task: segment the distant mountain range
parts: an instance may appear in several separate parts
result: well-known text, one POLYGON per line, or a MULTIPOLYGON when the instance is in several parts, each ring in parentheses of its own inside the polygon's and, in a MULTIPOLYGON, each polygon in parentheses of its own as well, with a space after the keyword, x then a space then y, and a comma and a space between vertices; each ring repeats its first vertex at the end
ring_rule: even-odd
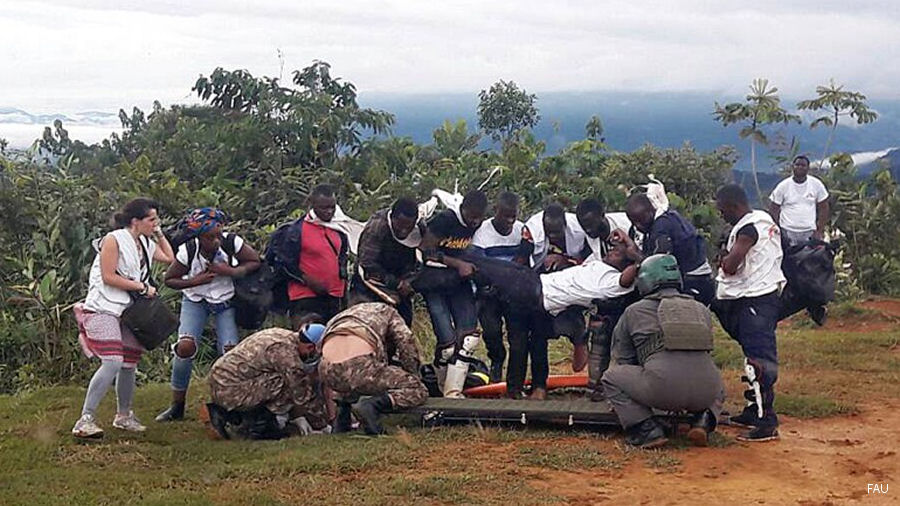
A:
MULTIPOLYGON (((615 150, 629 151, 648 143, 664 147, 677 147, 688 141, 700 150, 711 150, 726 144, 735 146, 741 155, 736 170, 749 170, 749 149, 748 142, 738 139, 738 127, 725 128, 712 120, 713 103, 740 100, 740 97, 725 97, 707 93, 582 92, 537 94, 541 120, 535 129, 535 136, 546 142, 548 153, 556 152, 568 143, 585 137, 585 125, 594 114, 603 121, 605 141, 615 150)), ((420 143, 431 143, 433 130, 447 120, 465 119, 472 131, 477 129, 477 94, 386 94, 360 93, 360 102, 364 106, 387 110, 396 116, 394 135, 407 136, 420 143)), ((60 118, 72 137, 88 142, 97 142, 121 128, 116 111, 90 111, 74 113, 31 114, 19 108, 0 107, 0 138, 6 138, 13 147, 26 147, 42 134, 43 127, 60 118)), ((900 145, 900 101, 871 101, 871 105, 881 116, 871 125, 858 126, 841 123, 831 150, 853 152, 864 167, 876 167, 874 160, 883 156, 896 168, 900 154, 889 150, 900 145)), ((823 129, 810 130, 806 125, 775 128, 769 135, 770 140, 797 138, 801 151, 814 159, 820 156, 828 133, 823 129)), ((777 172, 778 168, 767 151, 759 152, 758 164, 760 172, 777 172)), ((481 146, 488 148, 491 141, 484 139, 481 146)), ((784 99, 784 104, 790 106, 797 101, 784 99)))

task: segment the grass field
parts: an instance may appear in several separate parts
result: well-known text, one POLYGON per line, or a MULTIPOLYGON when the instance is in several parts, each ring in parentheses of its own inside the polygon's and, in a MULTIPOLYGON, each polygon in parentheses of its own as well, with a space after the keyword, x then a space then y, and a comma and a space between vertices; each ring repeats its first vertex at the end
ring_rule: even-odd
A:
MULTIPOLYGON (((660 474, 677 473, 692 450, 681 440, 660 451, 641 451, 625 448, 617 432, 575 432, 567 430, 527 430, 479 426, 421 429, 413 417, 391 417, 391 436, 372 439, 357 435, 307 437, 274 442, 210 441, 195 414, 205 390, 202 380, 195 382, 190 393, 189 421, 164 425, 152 422, 153 415, 168 403, 167 384, 140 385, 135 401, 136 411, 149 427, 146 435, 123 433, 110 428, 115 398, 110 392, 101 407, 99 419, 108 432, 104 440, 82 444, 68 434, 79 412, 84 393, 83 386, 53 387, 0 398, 0 504, 510 504, 543 504, 568 502, 554 487, 536 485, 536 478, 547 472, 572 473, 590 470, 594 486, 614 486, 623 467, 647 469, 660 474)), ((883 400, 893 402, 900 396, 900 357, 897 332, 891 324, 874 331, 818 329, 795 323, 779 329, 781 369, 777 407, 781 414, 799 418, 831 417, 856 412, 864 404, 883 400)), ((741 389, 737 376, 742 357, 736 345, 719 334, 715 356, 729 387, 729 408, 737 408, 741 389)), ((566 370, 569 348, 566 342, 554 342, 551 358, 558 373, 566 370)), ((717 435, 711 450, 737 445, 730 435, 717 435)), ((873 318, 854 314, 846 318, 873 318)))

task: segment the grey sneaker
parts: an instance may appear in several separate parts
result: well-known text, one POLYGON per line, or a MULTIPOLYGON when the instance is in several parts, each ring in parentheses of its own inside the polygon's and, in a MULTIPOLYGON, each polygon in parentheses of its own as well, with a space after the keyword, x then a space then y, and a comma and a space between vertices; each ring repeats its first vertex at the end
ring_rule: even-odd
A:
POLYGON ((134 432, 144 432, 146 429, 135 416, 133 411, 131 411, 126 415, 115 414, 116 415, 112 424, 114 428, 134 432))
POLYGON ((73 436, 77 438, 89 438, 91 439, 102 438, 104 433, 102 428, 97 425, 93 416, 94 415, 86 414, 81 416, 72 429, 73 436))

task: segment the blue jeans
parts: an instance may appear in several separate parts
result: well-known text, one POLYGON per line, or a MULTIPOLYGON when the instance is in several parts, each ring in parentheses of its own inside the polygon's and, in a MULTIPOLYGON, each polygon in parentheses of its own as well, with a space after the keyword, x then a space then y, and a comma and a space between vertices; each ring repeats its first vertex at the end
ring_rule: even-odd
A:
MULTIPOLYGON (((217 339, 217 351, 219 355, 223 355, 226 346, 230 347, 238 344, 238 330, 235 320, 235 310, 228 302, 215 304, 204 302, 195 302, 183 297, 180 314, 179 339, 193 339, 196 347, 199 348, 205 326, 210 315, 214 316, 217 339)), ((183 358, 173 352, 174 358, 171 379, 171 386, 174 391, 186 391, 190 381, 194 356, 183 358)))
POLYGON ((435 358, 439 357, 441 349, 454 346, 457 342, 458 338, 475 330, 477 322, 477 316, 475 298, 470 284, 466 282, 443 290, 423 293, 437 340, 435 352, 435 358))
POLYGON ((775 393, 774 386, 778 377, 778 361, 775 331, 780 309, 780 301, 776 292, 762 296, 729 300, 716 299, 713 308, 723 328, 741 347, 745 356, 762 368, 760 383, 763 405, 763 423, 767 426, 778 426, 778 421, 774 408, 775 393))

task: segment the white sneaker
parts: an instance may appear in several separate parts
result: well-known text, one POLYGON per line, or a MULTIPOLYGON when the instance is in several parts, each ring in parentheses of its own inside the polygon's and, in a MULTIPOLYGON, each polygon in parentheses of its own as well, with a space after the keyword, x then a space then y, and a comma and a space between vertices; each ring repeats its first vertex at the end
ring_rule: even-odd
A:
POLYGON ((79 419, 74 426, 72 430, 73 436, 77 438, 102 438, 104 433, 103 429, 96 424, 94 417, 90 414, 84 414, 79 419))
POLYGON ((134 432, 144 432, 146 429, 135 416, 133 411, 131 411, 126 415, 115 414, 116 415, 112 424, 114 428, 134 432))

